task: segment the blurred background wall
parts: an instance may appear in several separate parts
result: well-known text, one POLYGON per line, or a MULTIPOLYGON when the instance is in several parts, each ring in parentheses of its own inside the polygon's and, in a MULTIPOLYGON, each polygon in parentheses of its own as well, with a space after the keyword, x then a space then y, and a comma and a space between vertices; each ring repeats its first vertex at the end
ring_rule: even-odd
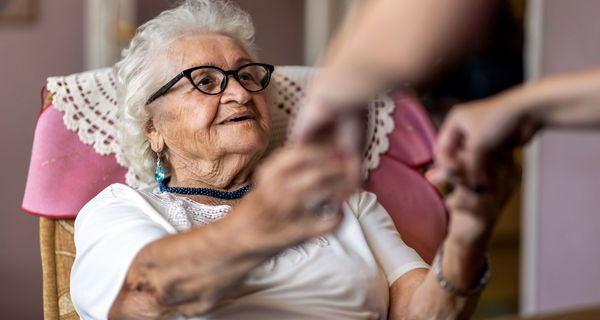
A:
POLYGON ((37 8, 34 8, 34 17, 23 20, 0 20, 0 133, 2 177, 0 181, 0 202, 3 206, 0 210, 0 314, 3 319, 42 319, 41 274, 38 240, 38 229, 37 218, 20 212, 20 208, 28 166, 35 123, 40 106, 40 92, 47 76, 57 74, 66 74, 83 70, 83 0, 57 0, 55 1, 37 1, 37 8))
MULTIPOLYGON (((526 154, 524 185, 522 278, 521 287, 521 311, 526 314, 600 306, 600 251, 596 247, 600 240, 600 169, 600 133, 596 130, 555 130, 544 131, 531 145, 526 154)), ((529 81, 533 81, 539 77, 600 66, 600 21, 597 15, 600 10, 600 2, 595 0, 576 0, 567 2, 559 0, 532 0, 530 4, 528 33, 527 68, 529 81)))

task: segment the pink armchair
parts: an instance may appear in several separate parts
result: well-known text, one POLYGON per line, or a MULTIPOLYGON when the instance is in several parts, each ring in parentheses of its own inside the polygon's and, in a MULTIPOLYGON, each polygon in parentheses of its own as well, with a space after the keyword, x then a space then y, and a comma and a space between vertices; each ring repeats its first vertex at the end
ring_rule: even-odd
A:
MULTIPOLYGON (((69 275, 75 252, 73 241, 73 223, 79 209, 102 189, 115 182, 127 183, 133 186, 143 185, 151 179, 143 174, 134 172, 127 167, 117 140, 115 131, 116 115, 115 83, 112 69, 101 69, 63 77, 49 78, 44 93, 44 101, 36 127, 29 173, 22 208, 25 212, 40 216, 40 240, 43 270, 44 315, 46 319, 78 319, 69 297, 69 275)), ((437 191, 427 182, 422 173, 424 168, 432 162, 432 147, 435 135, 433 127, 417 100, 410 93, 397 93, 390 96, 380 96, 370 103, 368 119, 367 146, 365 153, 365 188, 377 194, 379 200, 390 213, 405 242, 414 248, 429 263, 446 233, 447 215, 437 191)), ((305 67, 277 67, 272 90, 273 135, 271 149, 284 143, 287 130, 304 95, 306 85, 315 70, 305 67)))

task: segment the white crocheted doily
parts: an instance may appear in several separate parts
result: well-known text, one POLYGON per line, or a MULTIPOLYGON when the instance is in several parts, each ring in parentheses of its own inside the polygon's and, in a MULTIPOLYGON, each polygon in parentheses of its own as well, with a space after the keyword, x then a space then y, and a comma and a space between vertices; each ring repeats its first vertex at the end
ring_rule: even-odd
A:
MULTIPOLYGON (((152 174, 136 172, 129 168, 117 139, 116 124, 117 120, 116 81, 113 67, 64 76, 47 78, 47 90, 53 94, 53 106, 64 113, 64 123, 67 128, 78 133, 79 139, 84 143, 92 146, 98 154, 105 155, 114 154, 118 163, 129 169, 125 179, 131 187, 139 188, 147 185, 146 181, 152 181, 152 174)), ((272 132, 270 150, 280 146, 285 142, 288 130, 292 125, 299 106, 306 93, 307 84, 315 72, 315 68, 298 66, 279 66, 273 75, 271 92, 272 132)), ((388 135, 394 128, 392 114, 395 108, 393 99, 386 95, 380 95, 369 103, 366 147, 364 157, 364 175, 378 167, 380 155, 389 149, 388 135)))

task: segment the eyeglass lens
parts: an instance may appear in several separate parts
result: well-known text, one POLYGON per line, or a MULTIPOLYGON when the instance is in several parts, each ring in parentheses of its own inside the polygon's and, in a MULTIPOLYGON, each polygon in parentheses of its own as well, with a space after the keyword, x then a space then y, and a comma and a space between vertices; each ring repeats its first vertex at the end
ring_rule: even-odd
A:
MULTIPOLYGON (((209 67, 194 70, 189 74, 196 87, 201 91, 208 94, 216 94, 222 92, 225 88, 227 80, 226 79, 226 74, 220 69, 209 67)), ((268 71, 264 66, 256 65, 248 65, 237 70, 237 79, 242 86, 247 90, 251 92, 259 91, 265 88, 268 83, 268 71)))

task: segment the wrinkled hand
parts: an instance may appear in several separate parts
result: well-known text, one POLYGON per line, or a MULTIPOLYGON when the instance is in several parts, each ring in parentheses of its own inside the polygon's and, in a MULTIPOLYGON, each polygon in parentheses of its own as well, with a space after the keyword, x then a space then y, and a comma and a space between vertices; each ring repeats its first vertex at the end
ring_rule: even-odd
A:
POLYGON ((331 150, 313 145, 291 145, 278 150, 265 161, 258 169, 255 176, 256 185, 253 191, 246 197, 244 205, 252 205, 252 223, 259 233, 268 235, 269 241, 274 241, 276 245, 284 247, 290 246, 320 235, 330 232, 336 228, 342 219, 342 215, 340 209, 324 215, 311 206, 316 203, 321 203, 336 206, 341 209, 341 203, 356 189, 347 181, 346 172, 347 161, 331 150))
MULTIPOLYGON (((473 247, 484 246, 489 238, 503 207, 506 203, 520 177, 520 171, 510 154, 503 154, 487 161, 483 169, 488 175, 485 179, 490 182, 485 188, 477 190, 459 183, 454 183, 452 190, 445 198, 445 204, 451 216, 451 223, 449 229, 449 238, 456 240, 463 245, 473 247)), ((453 181, 451 176, 447 182, 453 181)))
POLYGON ((487 99, 455 106, 451 111, 441 127, 435 149, 436 164, 442 172, 452 176, 460 182, 474 189, 485 187, 490 183, 489 174, 485 169, 485 163, 489 161, 499 153, 506 152, 516 146, 521 145, 529 140, 537 129, 522 113, 519 109, 512 106, 510 101, 502 96, 498 96, 487 99))

